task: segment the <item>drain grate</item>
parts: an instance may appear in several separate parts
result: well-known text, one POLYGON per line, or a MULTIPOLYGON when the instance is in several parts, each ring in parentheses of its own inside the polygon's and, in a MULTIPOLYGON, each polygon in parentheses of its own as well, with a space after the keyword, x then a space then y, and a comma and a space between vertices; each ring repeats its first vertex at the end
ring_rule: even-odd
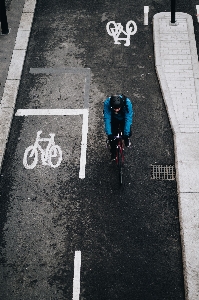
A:
POLYGON ((175 169, 174 165, 164 165, 166 166, 160 165, 151 165, 151 179, 164 180, 175 180, 175 169))

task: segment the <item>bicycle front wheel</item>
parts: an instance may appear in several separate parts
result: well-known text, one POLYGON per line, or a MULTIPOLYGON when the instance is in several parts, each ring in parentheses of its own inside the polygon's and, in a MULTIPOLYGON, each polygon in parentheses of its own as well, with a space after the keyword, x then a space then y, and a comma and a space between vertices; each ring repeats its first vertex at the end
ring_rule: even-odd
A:
POLYGON ((55 145, 51 147, 49 151, 49 159, 48 161, 50 166, 54 168, 58 167, 60 164, 62 160, 62 153, 61 148, 57 145, 55 145))
POLYGON ((118 147, 118 152, 117 154, 118 158, 118 162, 119 176, 119 182, 121 186, 123 183, 123 171, 124 173, 123 164, 122 155, 119 148, 118 147))

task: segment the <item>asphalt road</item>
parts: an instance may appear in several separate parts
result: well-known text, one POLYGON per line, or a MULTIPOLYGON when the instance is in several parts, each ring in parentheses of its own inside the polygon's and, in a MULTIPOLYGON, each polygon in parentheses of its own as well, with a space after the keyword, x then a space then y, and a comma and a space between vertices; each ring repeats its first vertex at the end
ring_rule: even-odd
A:
MULTIPOLYGON (((83 109, 85 105, 85 74, 80 69, 89 67, 91 73, 89 97, 88 141, 87 148, 85 179, 79 179, 81 145, 82 115, 74 116, 14 116, 1 176, 0 226, 1 264, 0 299, 72 299, 74 263, 74 252, 79 249, 82 256, 81 267, 80 300, 110 300, 114 299, 157 300, 184 300, 184 293, 180 235, 176 181, 151 180, 151 164, 174 165, 173 137, 154 67, 154 60, 152 26, 152 17, 155 13, 166 10, 170 11, 169 1, 149 1, 149 26, 143 26, 143 7, 146 2, 112 1, 52 1, 38 0, 15 111, 22 109, 83 109), (103 101, 109 94, 121 91, 132 100, 135 115, 133 124, 132 147, 125 152, 125 185, 123 189, 119 188, 115 164, 110 163, 110 156, 105 143, 106 138, 103 128, 103 101), (26 148, 35 143, 37 132, 42 130, 42 137, 49 138, 49 133, 55 133, 55 143, 62 149, 62 160, 59 167, 53 168, 48 165, 43 165, 39 154, 38 163, 34 169, 26 169, 23 164, 23 157, 26 148), (112 37, 107 34, 106 25, 108 21, 120 22, 124 27, 129 20, 135 21, 138 27, 137 33, 130 38, 130 46, 116 45, 112 37), (31 73, 29 68, 53 68, 51 73, 31 73), (78 73, 63 72, 63 68, 77 68, 78 73)), ((181 9, 185 12, 193 12, 193 2, 189 2, 181 9)), ((41 146, 46 147, 45 141, 41 146)))

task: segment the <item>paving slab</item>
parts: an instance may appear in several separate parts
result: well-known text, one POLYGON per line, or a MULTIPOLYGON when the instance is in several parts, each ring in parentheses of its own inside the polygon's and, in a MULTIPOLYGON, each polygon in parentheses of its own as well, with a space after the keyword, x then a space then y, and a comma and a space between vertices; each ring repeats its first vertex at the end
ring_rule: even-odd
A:
POLYGON ((16 99, 16 95, 18 91, 19 84, 19 80, 18 80, 12 79, 14 80, 7 80, 4 89, 4 97, 2 99, 0 108, 13 108, 14 110, 16 99))
POLYGON ((186 271, 184 275, 187 289, 186 294, 186 299, 194 300, 199 299, 199 283, 198 279, 199 261, 198 257, 199 241, 198 237, 199 235, 199 229, 198 222, 199 218, 198 193, 183 193, 183 192, 179 194, 179 208, 181 219, 181 234, 183 241, 183 254, 184 268, 186 271))

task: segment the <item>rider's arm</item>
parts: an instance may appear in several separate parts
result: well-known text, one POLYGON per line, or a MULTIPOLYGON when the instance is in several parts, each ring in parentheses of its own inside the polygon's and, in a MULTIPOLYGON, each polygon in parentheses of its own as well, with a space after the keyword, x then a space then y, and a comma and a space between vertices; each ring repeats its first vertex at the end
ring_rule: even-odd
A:
POLYGON ((110 101, 110 97, 106 99, 104 103, 104 119, 105 131, 107 135, 108 135, 112 134, 111 127, 111 114, 110 101))
POLYGON ((130 128, 132 124, 133 120, 133 114, 134 114, 132 105, 131 101, 127 98, 126 99, 126 104, 127 108, 125 114, 125 122, 124 131, 124 135, 129 135, 130 133, 130 128))

